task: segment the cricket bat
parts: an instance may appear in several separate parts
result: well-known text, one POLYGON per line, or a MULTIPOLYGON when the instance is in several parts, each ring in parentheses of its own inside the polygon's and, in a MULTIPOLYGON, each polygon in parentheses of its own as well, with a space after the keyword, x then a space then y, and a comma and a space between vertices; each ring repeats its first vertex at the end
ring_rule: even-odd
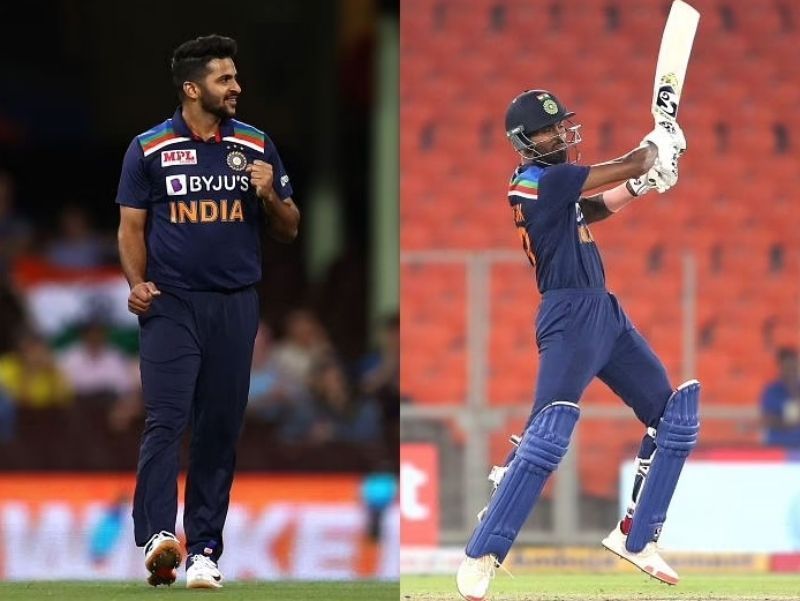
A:
POLYGON ((682 0, 674 0, 663 33, 655 72, 654 91, 651 111, 656 122, 666 119, 672 121, 676 120, 687 68, 700 15, 698 11, 682 0))

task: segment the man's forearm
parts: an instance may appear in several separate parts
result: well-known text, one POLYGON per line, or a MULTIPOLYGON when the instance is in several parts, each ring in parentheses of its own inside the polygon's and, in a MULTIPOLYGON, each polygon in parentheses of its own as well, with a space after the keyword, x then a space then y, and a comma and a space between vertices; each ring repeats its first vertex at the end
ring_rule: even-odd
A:
POLYGON ((143 232, 132 232, 121 229, 118 232, 118 240, 120 260, 124 274, 131 288, 140 283, 145 281, 146 277, 146 267, 147 257, 146 246, 143 232))
POLYGON ((281 200, 275 191, 271 190, 268 199, 262 199, 262 203, 266 214, 269 233, 277 240, 281 242, 291 242, 296 238, 300 219, 300 214, 295 204, 291 201, 287 202, 281 200))
POLYGON ((584 197, 580 199, 580 204, 581 210, 588 225, 602 220, 613 214, 613 211, 608 208, 604 202, 602 193, 589 197, 584 197))

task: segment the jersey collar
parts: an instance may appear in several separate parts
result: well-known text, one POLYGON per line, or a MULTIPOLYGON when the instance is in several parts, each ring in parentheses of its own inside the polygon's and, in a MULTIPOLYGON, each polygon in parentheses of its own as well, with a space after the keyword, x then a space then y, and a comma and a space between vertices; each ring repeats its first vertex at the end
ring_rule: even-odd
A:
POLYGON ((233 136, 233 126, 232 119, 228 118, 223 119, 213 139, 203 140, 194 133, 185 121, 182 115, 182 108, 180 105, 176 110, 172 118, 172 123, 174 131, 180 136, 190 138, 194 141, 214 142, 217 143, 221 142, 223 137, 229 136, 233 136))

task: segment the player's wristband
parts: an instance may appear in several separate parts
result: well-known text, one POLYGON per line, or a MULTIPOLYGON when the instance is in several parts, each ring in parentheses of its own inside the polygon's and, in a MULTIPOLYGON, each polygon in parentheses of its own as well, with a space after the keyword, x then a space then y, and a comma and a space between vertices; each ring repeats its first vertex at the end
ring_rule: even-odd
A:
POLYGON ((605 205, 611 212, 616 213, 633 200, 637 196, 628 188, 628 181, 616 187, 606 191, 602 195, 603 201, 605 205))

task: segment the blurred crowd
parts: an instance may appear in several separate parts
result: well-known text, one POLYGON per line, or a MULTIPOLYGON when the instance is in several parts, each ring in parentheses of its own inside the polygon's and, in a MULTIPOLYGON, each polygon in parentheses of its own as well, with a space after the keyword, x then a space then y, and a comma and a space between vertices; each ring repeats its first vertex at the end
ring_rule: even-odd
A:
MULTIPOLYGON (((77 204, 62 207, 52 236, 38 230, 15 206, 15 182, 9 173, 0 171, 0 445, 15 441, 19 412, 55 408, 91 407, 102 412, 109 432, 140 432, 143 422, 135 321, 123 326, 111 319, 103 304, 86 301, 80 317, 55 334, 37 326, 31 301, 15 276, 16 266, 30 255, 54 268, 73 273, 118 265, 114 231, 97 230, 90 215, 77 204)), ((355 444, 391 444, 396 439, 399 419, 399 316, 386 316, 375 334, 374 351, 354 360, 345 359, 319 316, 311 309, 297 306, 275 323, 260 322, 253 358, 248 422, 269 426, 272 444, 296 445, 355 444)))
POLYGON ((800 448, 800 361, 797 350, 791 347, 781 347, 775 355, 778 375, 774 380, 766 384, 762 393, 760 405, 764 430, 763 440, 766 445, 773 446, 791 448, 795 449, 800 448))
POLYGON ((319 443, 334 441, 357 443, 372 442, 386 437, 385 425, 396 426, 399 413, 399 319, 395 316, 386 319, 382 326, 377 350, 361 359, 357 365, 349 367, 343 364, 320 321, 309 310, 297 309, 288 315, 283 336, 275 341, 270 326, 261 322, 255 344, 248 410, 253 418, 275 424, 277 435, 285 442, 308 441, 319 443))

